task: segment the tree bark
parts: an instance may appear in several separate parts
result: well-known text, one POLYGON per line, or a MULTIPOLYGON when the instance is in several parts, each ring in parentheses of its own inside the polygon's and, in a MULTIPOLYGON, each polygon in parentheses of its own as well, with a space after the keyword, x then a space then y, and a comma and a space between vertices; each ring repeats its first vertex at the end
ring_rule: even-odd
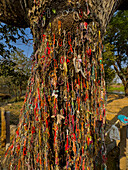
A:
MULTIPOLYGON (((26 28, 30 26, 30 21, 31 11, 35 10, 36 9, 32 7, 35 5, 32 5, 41 1, 27 0, 0 0, 0 21, 5 23, 11 25, 22 28, 26 28)), ((103 31, 105 30, 106 26, 109 22, 114 12, 119 8, 120 4, 125 4, 124 0, 112 0, 104 1, 94 0, 96 1, 90 0, 89 3, 90 7, 94 10, 96 15, 95 16, 101 23, 102 28, 103 26, 103 31), (99 10, 96 8, 98 5, 99 10), (105 11, 104 13, 102 12, 105 11)), ((45 7, 45 4, 47 4, 47 0, 43 0, 42 3, 45 7)), ((61 2, 58 1, 60 3, 63 3, 63 1, 61 2)), ((57 2, 57 1, 53 1, 53 2, 57 2)))
POLYGON ((118 63, 117 63, 119 67, 122 72, 119 71, 117 66, 114 64, 113 65, 116 72, 119 77, 122 81, 124 87, 125 95, 126 96, 128 96, 128 66, 126 69, 126 73, 122 70, 121 65, 118 63))
POLYGON ((34 1, 30 0, 26 1, 27 0, 0 0, 0 21, 5 23, 11 25, 22 28, 25 28, 30 26, 30 22, 28 16, 28 12, 31 8, 32 6, 32 2, 34 1))
POLYGON ((128 96, 128 67, 127 65, 126 72, 126 78, 125 91, 125 96, 128 96))

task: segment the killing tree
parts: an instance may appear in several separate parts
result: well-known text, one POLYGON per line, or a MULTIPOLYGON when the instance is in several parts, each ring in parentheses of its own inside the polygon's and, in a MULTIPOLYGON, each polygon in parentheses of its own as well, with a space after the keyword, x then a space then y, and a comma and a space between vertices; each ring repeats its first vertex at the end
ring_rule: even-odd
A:
POLYGON ((1 0, 0 6, 1 12, 0 20, 2 21, 19 27, 30 27, 32 31, 34 39, 34 54, 32 57, 33 64, 30 78, 28 84, 24 105, 21 111, 19 124, 17 129, 15 138, 5 154, 5 158, 3 162, 10 169, 83 169, 97 169, 98 163, 102 168, 106 168, 106 152, 104 138, 105 110, 105 92, 104 69, 102 58, 102 49, 103 51, 102 39, 107 25, 115 11, 122 1, 118 0, 104 1, 94 0, 83 0, 79 1, 67 0, 62 1, 56 0, 45 1, 28 0, 12 1, 7 1, 1 0))

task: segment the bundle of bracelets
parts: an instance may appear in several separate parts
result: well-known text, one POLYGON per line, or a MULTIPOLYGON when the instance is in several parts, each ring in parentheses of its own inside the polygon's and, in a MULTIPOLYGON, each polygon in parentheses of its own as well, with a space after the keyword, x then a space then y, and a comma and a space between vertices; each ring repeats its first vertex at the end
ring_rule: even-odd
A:
POLYGON ((105 108, 105 92, 104 69, 102 59, 102 45, 100 23, 91 16, 93 16, 87 0, 79 1, 68 0, 61 5, 51 1, 44 3, 41 1, 34 1, 33 8, 30 13, 30 18, 33 18, 31 24, 31 29, 33 30, 34 42, 34 48, 35 52, 32 58, 33 63, 32 66, 31 76, 28 82, 25 101, 20 116, 20 120, 16 131, 16 135, 12 143, 6 152, 5 157, 5 164, 10 169, 36 169, 55 170, 64 169, 81 170, 96 169, 98 165, 104 168, 106 167, 106 152, 104 138, 105 108), (37 15, 37 17, 32 17, 37 15))

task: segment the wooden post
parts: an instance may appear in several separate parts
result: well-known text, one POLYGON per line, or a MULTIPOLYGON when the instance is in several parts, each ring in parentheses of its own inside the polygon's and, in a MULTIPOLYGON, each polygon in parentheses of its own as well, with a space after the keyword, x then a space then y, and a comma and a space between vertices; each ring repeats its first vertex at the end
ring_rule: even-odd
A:
POLYGON ((120 129, 120 170, 126 170, 126 126, 122 126, 120 129))
POLYGON ((6 119, 6 151, 7 149, 10 144, 10 112, 8 111, 4 113, 6 113, 5 117, 6 119))
POLYGON ((6 137, 6 123, 5 116, 5 112, 4 108, 1 108, 1 146, 4 147, 5 147, 6 137))
POLYGON ((128 125, 126 125, 126 169, 128 170, 128 125))

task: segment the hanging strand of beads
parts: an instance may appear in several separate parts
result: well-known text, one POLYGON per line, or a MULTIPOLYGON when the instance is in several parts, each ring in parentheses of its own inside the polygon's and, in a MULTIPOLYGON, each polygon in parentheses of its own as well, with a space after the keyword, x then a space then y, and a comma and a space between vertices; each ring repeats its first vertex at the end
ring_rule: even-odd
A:
POLYGON ((33 18, 31 26, 33 31, 34 41, 34 49, 35 53, 32 57, 33 63, 31 76, 28 82, 28 84, 25 101, 20 116, 20 121, 16 132, 16 136, 11 145, 6 152, 5 159, 8 164, 10 169, 53 169, 83 169, 96 169, 99 163, 105 168, 106 153, 104 139, 105 107, 105 94, 104 71, 102 60, 102 47, 101 32, 99 22, 95 20, 92 13, 87 0, 85 1, 69 0, 60 4, 54 1, 45 2, 39 1, 34 1, 33 8, 35 9, 34 14, 30 11, 30 18, 33 18), (37 14, 37 17, 32 17, 37 14))

